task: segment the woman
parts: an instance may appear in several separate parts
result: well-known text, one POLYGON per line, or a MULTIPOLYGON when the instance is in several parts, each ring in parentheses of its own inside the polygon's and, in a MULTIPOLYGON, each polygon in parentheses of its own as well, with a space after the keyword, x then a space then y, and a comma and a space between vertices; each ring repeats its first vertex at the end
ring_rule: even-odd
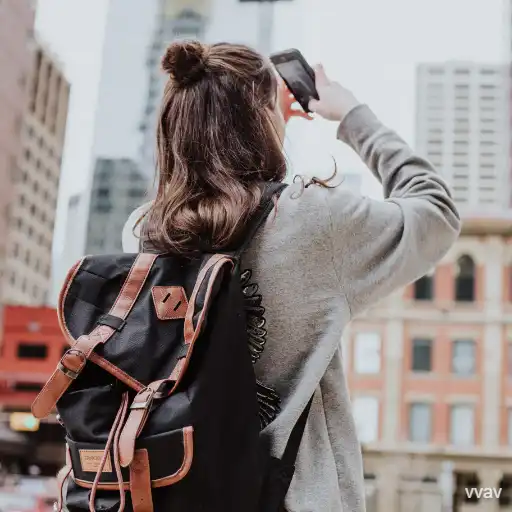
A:
MULTIPOLYGON (((283 190, 275 209, 250 244, 243 258, 243 268, 252 269, 251 282, 256 283, 262 296, 268 334, 265 349, 255 367, 258 379, 281 396, 281 412, 265 427, 272 438, 275 455, 281 455, 293 425, 313 394, 314 399, 286 506, 289 512, 364 512, 364 484, 361 457, 343 371, 340 338, 347 323, 359 313, 397 289, 422 276, 439 261, 455 241, 460 229, 459 217, 447 186, 430 164, 415 154, 394 132, 384 127, 368 107, 359 103, 350 92, 331 80, 320 65, 315 71, 319 100, 312 100, 309 108, 319 116, 339 123, 338 138, 354 148, 383 185, 384 202, 357 196, 344 189, 298 183, 283 190)), ((198 249, 220 251, 240 238, 245 224, 258 206, 261 181, 283 181, 286 171, 282 148, 286 122, 293 116, 308 117, 302 112, 293 109, 289 93, 278 85, 269 63, 258 54, 244 46, 225 44, 205 45, 195 42, 181 42, 170 45, 163 60, 163 69, 169 74, 158 125, 158 156, 159 186, 155 201, 132 213, 123 233, 124 251, 138 251, 141 219, 150 244, 157 249, 188 254, 198 249)))

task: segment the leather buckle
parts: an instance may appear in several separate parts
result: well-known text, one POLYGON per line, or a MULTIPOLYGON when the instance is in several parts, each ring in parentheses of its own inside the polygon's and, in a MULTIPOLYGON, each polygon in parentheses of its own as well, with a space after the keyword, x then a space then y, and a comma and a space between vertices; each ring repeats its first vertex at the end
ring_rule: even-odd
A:
POLYGON ((71 370, 65 366, 63 362, 66 356, 69 355, 75 354, 81 357, 85 363, 86 358, 85 354, 81 351, 76 349, 68 349, 61 359, 58 364, 58 368, 62 373, 68 377, 73 380, 77 379, 80 373, 82 368, 78 371, 71 370))

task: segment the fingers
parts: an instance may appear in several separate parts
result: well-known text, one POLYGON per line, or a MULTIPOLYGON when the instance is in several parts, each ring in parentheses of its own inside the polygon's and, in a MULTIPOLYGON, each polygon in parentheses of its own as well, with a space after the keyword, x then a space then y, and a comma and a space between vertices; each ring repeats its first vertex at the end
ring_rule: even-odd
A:
POLYGON ((313 117, 308 113, 301 109, 291 109, 289 112, 289 118, 296 117, 305 118, 303 119, 313 120, 313 117))
POLYGON ((327 76, 323 66, 322 64, 319 64, 314 67, 315 75, 315 83, 317 88, 328 85, 330 81, 327 76))

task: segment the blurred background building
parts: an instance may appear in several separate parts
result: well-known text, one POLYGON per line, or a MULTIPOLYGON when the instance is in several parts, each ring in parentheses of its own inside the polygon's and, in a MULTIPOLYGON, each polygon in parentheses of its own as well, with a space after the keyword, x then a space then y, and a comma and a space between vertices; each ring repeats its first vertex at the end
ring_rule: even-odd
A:
POLYGON ((382 303, 353 322, 344 339, 345 362, 353 400, 354 414, 364 448, 366 480, 372 493, 368 511, 503 511, 512 510, 512 333, 511 327, 512 281, 511 216, 500 218, 466 219, 462 238, 433 272, 382 303), (465 487, 503 488, 499 500, 467 498, 465 487), (447 467, 453 481, 453 509, 442 508, 442 476, 447 467))
POLYGON ((417 146, 442 172, 452 187, 455 200, 463 212, 498 212, 511 207, 511 179, 509 174, 502 171, 508 167, 509 154, 502 149, 508 145, 510 116, 506 108, 509 92, 507 87, 509 75, 508 66, 458 62, 442 63, 419 65, 417 73, 417 146))
POLYGON ((128 217, 136 208, 142 204, 148 188, 147 178, 140 173, 137 163, 128 159, 113 159, 97 158, 91 193, 86 248, 86 254, 114 254, 122 252, 121 236, 112 236, 112 233, 121 233, 128 217))
POLYGON ((51 287, 52 244, 63 149, 68 109, 70 86, 54 58, 42 46, 37 45, 32 57, 32 68, 28 76, 28 86, 29 92, 28 105, 24 113, 21 130, 21 150, 17 160, 10 197, 10 207, 4 277, 2 285, 4 304, 42 305, 46 303, 51 287))
POLYGON ((7 0, 0 3, 0 48, 4 49, 0 54, 0 158, 0 297, 2 293, 2 284, 6 277, 7 236, 9 225, 10 202, 13 191, 13 183, 18 173, 18 161, 22 146, 21 135, 23 119, 27 106, 27 87, 31 71, 34 13, 32 2, 28 0, 7 0))

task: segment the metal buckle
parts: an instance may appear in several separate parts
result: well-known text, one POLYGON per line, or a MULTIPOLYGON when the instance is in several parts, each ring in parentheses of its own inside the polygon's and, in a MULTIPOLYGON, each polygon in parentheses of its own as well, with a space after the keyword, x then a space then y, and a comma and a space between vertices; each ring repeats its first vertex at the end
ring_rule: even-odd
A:
POLYGON ((139 395, 143 394, 145 392, 150 392, 150 393, 147 399, 143 402, 137 402, 135 401, 137 397, 137 395, 135 398, 133 403, 131 404, 130 409, 133 410, 149 409, 150 408, 153 401, 155 392, 151 389, 150 388, 146 388, 141 391, 137 394, 139 395))
POLYGON ((77 379, 79 375, 79 373, 69 369, 62 364, 62 362, 59 362, 58 367, 59 370, 65 375, 73 380, 77 379))

